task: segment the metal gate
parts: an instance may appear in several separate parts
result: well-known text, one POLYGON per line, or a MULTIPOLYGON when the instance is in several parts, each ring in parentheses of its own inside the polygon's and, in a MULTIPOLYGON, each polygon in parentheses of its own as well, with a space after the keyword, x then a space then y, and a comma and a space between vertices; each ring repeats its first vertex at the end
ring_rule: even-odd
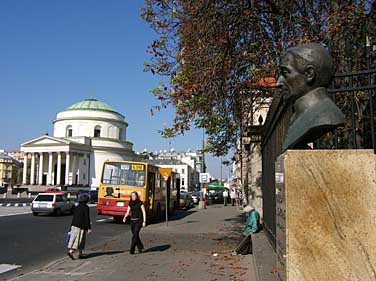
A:
MULTIPOLYGON (((346 124, 336 130, 325 135, 313 143, 313 149, 373 149, 376 154, 375 133, 375 113, 376 103, 375 99, 376 63, 376 46, 371 46, 368 36, 361 42, 355 42, 349 34, 343 41, 342 52, 331 53, 337 70, 328 93, 337 105, 346 115, 346 124)), ((264 126, 262 142, 263 180, 262 184, 265 228, 271 241, 275 246, 276 220, 275 193, 275 161, 282 151, 282 145, 286 135, 292 113, 292 105, 285 103, 282 95, 276 91, 264 126)), ((331 52, 331 44, 328 47, 331 52)))

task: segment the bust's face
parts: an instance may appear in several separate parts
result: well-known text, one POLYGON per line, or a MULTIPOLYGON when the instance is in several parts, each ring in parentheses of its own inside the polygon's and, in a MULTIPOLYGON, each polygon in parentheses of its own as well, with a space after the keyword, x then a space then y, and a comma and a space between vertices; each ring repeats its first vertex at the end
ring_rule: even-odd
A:
POLYGON ((296 67, 296 61, 292 54, 286 53, 282 59, 280 67, 281 73, 280 77, 279 77, 277 82, 277 86, 287 97, 289 99, 295 100, 307 93, 307 87, 305 74, 298 71, 296 67))

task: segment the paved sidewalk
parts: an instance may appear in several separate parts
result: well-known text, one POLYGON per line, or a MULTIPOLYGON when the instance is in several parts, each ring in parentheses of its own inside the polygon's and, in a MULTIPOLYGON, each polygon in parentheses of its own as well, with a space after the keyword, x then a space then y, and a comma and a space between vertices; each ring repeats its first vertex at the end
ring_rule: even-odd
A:
POLYGON ((253 254, 258 274, 259 281, 275 281, 277 277, 277 272, 276 263, 277 259, 276 254, 273 248, 264 231, 262 231, 252 236, 253 246, 253 254))
POLYGON ((141 237, 147 250, 144 254, 129 255, 129 241, 125 241, 123 236, 114 237, 100 245, 88 249, 89 258, 84 260, 77 260, 73 261, 66 257, 53 262, 40 269, 10 280, 28 281, 33 280, 40 281, 91 280, 95 281, 112 280, 181 280, 197 280, 220 281, 225 280, 248 281, 257 280, 253 257, 252 255, 242 256, 231 256, 231 251, 239 241, 244 221, 244 215, 231 206, 226 207, 213 205, 204 210, 194 210, 177 213, 180 218, 170 221, 167 228, 164 222, 151 225, 142 230, 141 237))

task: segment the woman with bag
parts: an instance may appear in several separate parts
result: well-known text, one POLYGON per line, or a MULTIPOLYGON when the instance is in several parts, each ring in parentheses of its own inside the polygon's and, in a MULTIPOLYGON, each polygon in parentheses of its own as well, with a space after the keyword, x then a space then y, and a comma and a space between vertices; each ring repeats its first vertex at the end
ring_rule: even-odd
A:
POLYGON ((75 259, 74 254, 75 251, 78 251, 78 258, 81 259, 87 257, 83 255, 83 251, 85 247, 86 237, 86 233, 91 234, 90 211, 87 205, 89 198, 88 194, 85 193, 80 196, 78 205, 75 209, 71 225, 71 232, 68 244, 68 251, 67 255, 73 260, 75 259))
POLYGON ((131 195, 131 199, 128 206, 127 211, 123 219, 124 224, 130 212, 131 214, 131 221, 132 240, 130 250, 130 254, 134 254, 136 246, 137 246, 139 253, 143 252, 144 247, 140 238, 139 235, 141 228, 146 226, 146 212, 143 203, 139 198, 138 193, 134 191, 131 195))

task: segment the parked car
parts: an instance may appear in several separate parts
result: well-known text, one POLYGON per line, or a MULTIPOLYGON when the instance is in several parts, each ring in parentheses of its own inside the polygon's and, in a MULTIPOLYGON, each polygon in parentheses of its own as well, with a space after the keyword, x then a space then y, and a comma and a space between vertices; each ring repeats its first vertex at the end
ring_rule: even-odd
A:
POLYGON ((89 203, 97 203, 98 201, 98 191, 96 190, 79 190, 77 193, 77 197, 78 201, 81 195, 85 193, 88 194, 89 198, 89 203))
POLYGON ((197 203, 198 205, 201 197, 200 196, 200 192, 193 192, 192 195, 193 203, 197 205, 197 203))
POLYGON ((33 201, 31 207, 32 212, 34 216, 36 216, 41 213, 48 214, 60 215, 68 212, 73 214, 75 206, 74 202, 67 198, 66 194, 50 193, 39 193, 33 201))
POLYGON ((193 199, 191 194, 186 192, 181 192, 180 195, 179 203, 179 207, 182 209, 183 208, 188 209, 194 206, 193 199))
POLYGON ((208 204, 223 203, 224 203, 223 195, 222 191, 209 190, 207 194, 207 198, 208 204))
POLYGON ((48 188, 46 189, 45 189, 44 193, 55 193, 62 194, 65 193, 60 190, 61 189, 55 188, 48 188))

